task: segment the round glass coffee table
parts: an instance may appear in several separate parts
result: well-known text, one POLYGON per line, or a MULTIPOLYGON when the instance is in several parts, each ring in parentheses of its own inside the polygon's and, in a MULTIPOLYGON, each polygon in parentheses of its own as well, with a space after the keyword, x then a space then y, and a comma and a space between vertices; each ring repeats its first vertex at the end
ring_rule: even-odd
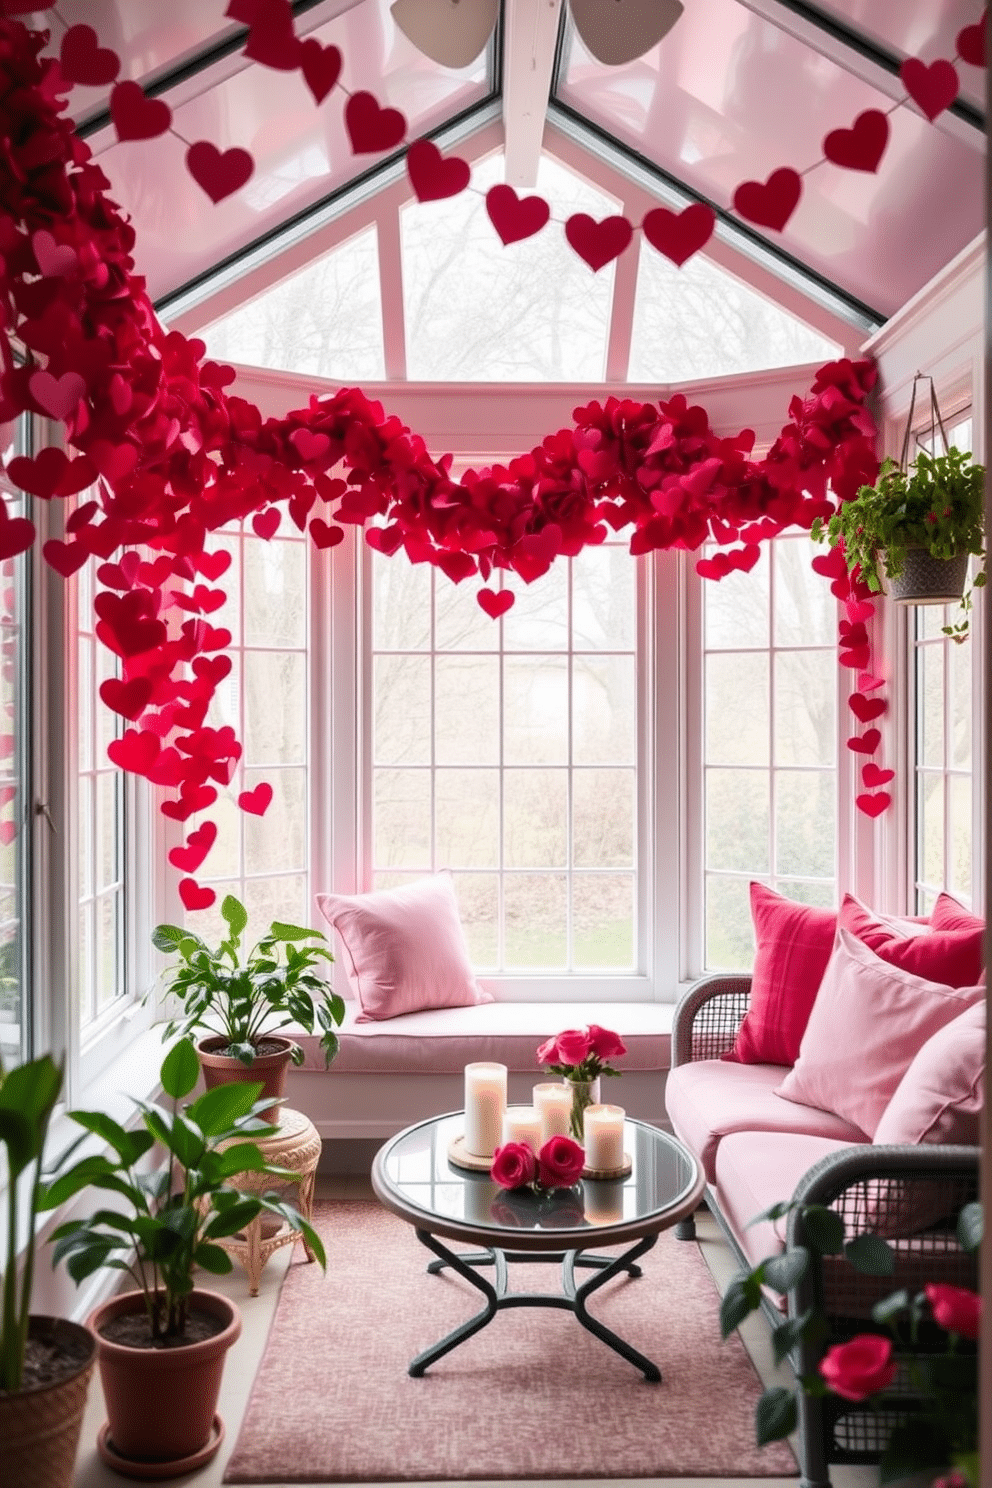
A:
POLYGON ((635 1366, 653 1383, 662 1378, 656 1365, 587 1311, 588 1298, 622 1270, 632 1277, 642 1276, 636 1261, 655 1245, 659 1233, 695 1211, 706 1181, 694 1158, 674 1137, 640 1121, 626 1120, 624 1146, 633 1164, 629 1176, 612 1180, 582 1179, 574 1188, 535 1194, 529 1190, 502 1191, 485 1172, 471 1172, 455 1166, 448 1159, 449 1143, 463 1132, 464 1114, 460 1111, 429 1119, 401 1131, 379 1150, 372 1165, 372 1187, 380 1203, 413 1226, 418 1240, 437 1257, 426 1268, 434 1274, 448 1266, 485 1296, 484 1309, 413 1359, 408 1372, 415 1377, 490 1322, 502 1308, 525 1306, 560 1308, 573 1312, 583 1326, 635 1366), (561 1263, 560 1293, 517 1293, 508 1291, 508 1264, 515 1261, 561 1263), (444 1238, 483 1247, 479 1253, 456 1252, 443 1243, 444 1238), (619 1256, 590 1254, 595 1247, 630 1243, 619 1256), (586 1281, 576 1282, 577 1268, 592 1272, 586 1281), (492 1282, 479 1272, 492 1267, 492 1282))

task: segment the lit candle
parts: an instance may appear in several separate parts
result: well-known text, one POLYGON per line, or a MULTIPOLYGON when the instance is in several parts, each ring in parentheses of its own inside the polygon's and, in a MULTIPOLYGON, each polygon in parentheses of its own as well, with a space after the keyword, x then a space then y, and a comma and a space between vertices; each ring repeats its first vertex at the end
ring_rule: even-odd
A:
POLYGON ((467 1152, 475 1156, 491 1158, 500 1141, 502 1119, 506 1106, 507 1082, 507 1066, 498 1063, 481 1062, 465 1065, 465 1127, 464 1142, 467 1152))
POLYGON ((502 1121, 502 1145, 509 1142, 524 1143, 530 1146, 536 1157, 542 1144, 541 1117, 536 1108, 532 1106, 512 1106, 507 1108, 502 1121))
POLYGON ((584 1114, 584 1144, 586 1156, 586 1166, 593 1171, 616 1172, 623 1168, 624 1162, 623 1140, 625 1110, 619 1106, 602 1104, 587 1107, 584 1114))
POLYGON ((570 1132, 570 1117, 572 1105, 571 1093, 561 1082, 536 1084, 533 1088, 533 1103, 540 1116, 542 1144, 554 1135, 568 1136, 570 1132))

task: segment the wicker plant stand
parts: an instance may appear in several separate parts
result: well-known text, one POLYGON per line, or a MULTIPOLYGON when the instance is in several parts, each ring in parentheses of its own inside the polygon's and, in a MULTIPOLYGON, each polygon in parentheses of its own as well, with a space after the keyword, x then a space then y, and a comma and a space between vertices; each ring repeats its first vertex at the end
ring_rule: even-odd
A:
MULTIPOLYGON (((298 1209, 307 1220, 311 1220, 316 1172, 321 1150, 321 1139, 313 1124, 301 1111, 283 1107, 279 1116, 279 1130, 275 1135, 257 1140, 257 1144, 268 1162, 289 1170, 293 1177, 281 1180, 262 1173, 248 1172, 234 1176, 229 1182, 244 1193, 260 1193, 283 1187, 298 1186, 298 1209)), ((274 1217, 262 1213, 237 1235, 215 1241, 244 1266, 248 1276, 250 1297, 258 1296, 262 1270, 273 1253, 286 1244, 301 1240, 308 1262, 315 1257, 300 1233, 287 1224, 272 1228, 277 1223, 274 1217)))

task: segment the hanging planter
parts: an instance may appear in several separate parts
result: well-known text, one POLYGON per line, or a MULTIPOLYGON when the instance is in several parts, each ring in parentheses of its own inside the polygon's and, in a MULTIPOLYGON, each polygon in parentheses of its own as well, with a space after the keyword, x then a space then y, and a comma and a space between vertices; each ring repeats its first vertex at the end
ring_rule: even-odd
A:
POLYGON ((913 547, 906 550, 900 572, 888 580, 888 593, 895 603, 906 604, 939 605, 962 602, 967 582, 970 553, 963 552, 949 558, 936 557, 924 547, 913 547))

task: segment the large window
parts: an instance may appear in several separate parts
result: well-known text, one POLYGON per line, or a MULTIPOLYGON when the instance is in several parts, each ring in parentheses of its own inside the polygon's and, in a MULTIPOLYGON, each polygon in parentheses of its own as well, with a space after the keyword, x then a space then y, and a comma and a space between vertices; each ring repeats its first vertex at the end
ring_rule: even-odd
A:
MULTIPOLYGON (((30 866, 29 712, 26 705, 29 659, 29 567, 23 555, 0 561, 0 1055, 7 1063, 29 1056, 32 1044, 31 1013, 27 997, 27 900, 30 866)), ((4 474, 9 460, 26 451, 27 423, 23 419, 15 425, 0 425, 0 495, 12 520, 24 516, 24 498, 4 474)))

